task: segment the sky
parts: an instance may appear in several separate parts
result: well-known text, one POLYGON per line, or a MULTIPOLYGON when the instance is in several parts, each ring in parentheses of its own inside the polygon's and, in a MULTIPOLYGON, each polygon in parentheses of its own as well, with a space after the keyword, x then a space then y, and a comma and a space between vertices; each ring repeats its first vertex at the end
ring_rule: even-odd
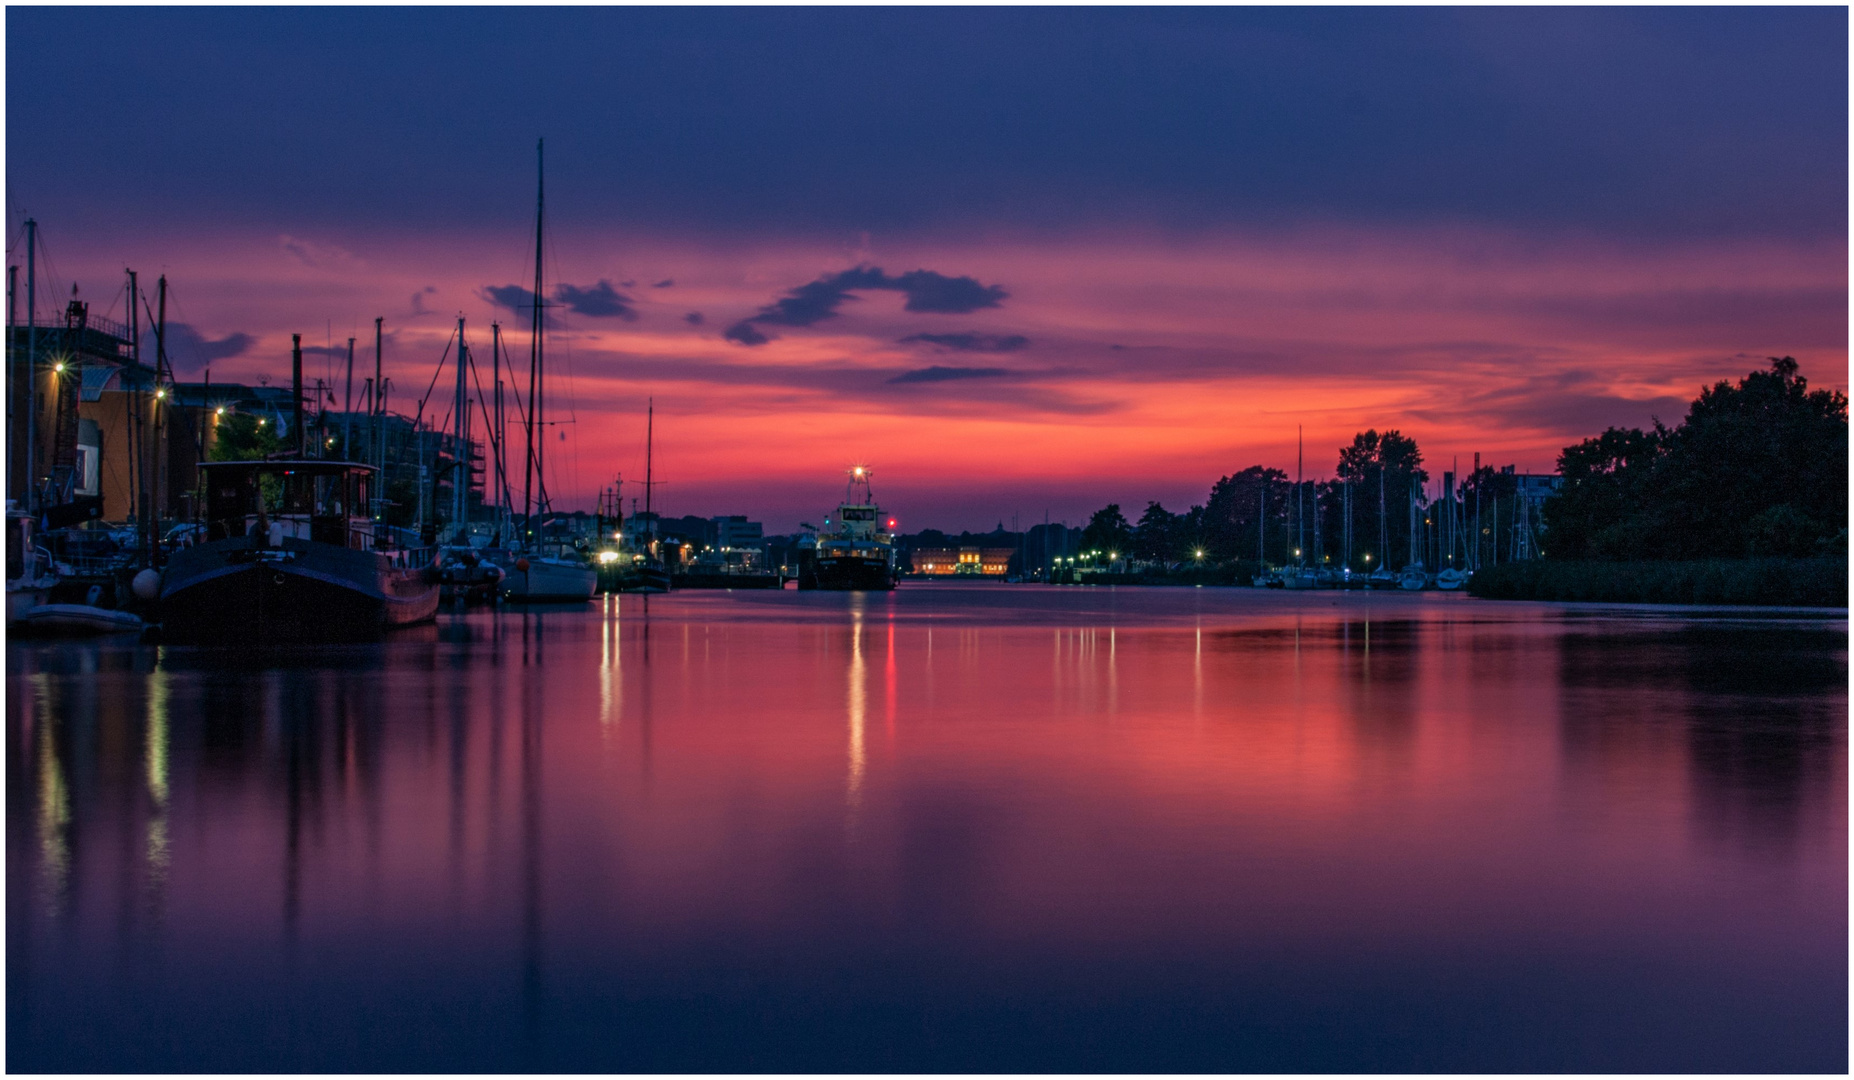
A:
MULTIPOLYGON (((562 508, 586 508, 621 475, 627 499, 643 493, 646 403, 654 400, 656 500, 667 514, 745 513, 782 532, 831 508, 852 462, 873 467, 878 498, 906 531, 1081 520, 1107 502, 1185 510, 1221 475, 1264 464, 1324 478, 1355 431, 1396 428, 1417 439, 1434 474, 1459 458, 1549 472, 1560 449, 1609 426, 1676 422, 1700 387, 1793 354, 1813 384, 1848 388, 1848 30, 1846 9, 839 9, 11 8, 6 16, 8 263, 22 263, 21 223, 35 217, 45 242, 41 310, 78 288, 100 313, 123 317, 125 267, 170 281, 172 354, 183 378, 287 381, 290 333, 343 357, 353 335, 370 374, 373 319, 384 317, 390 407, 415 409, 460 318, 483 376, 495 320, 526 374, 539 140, 545 139, 549 394, 551 490, 562 508)), ((343 376, 321 351, 309 375, 343 376)))

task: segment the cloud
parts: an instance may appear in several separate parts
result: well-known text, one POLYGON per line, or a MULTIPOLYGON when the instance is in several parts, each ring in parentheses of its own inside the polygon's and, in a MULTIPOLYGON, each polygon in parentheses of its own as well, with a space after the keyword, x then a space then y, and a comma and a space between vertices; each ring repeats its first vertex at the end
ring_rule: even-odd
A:
POLYGON ((890 384, 924 383, 934 383, 960 380, 1003 377, 1012 374, 1009 370, 1001 368, 987 368, 955 367, 935 365, 926 368, 909 370, 888 380, 890 384))
POLYGON ((897 339, 900 344, 921 343, 935 345, 947 350, 968 352, 997 353, 1019 351, 1031 343, 1024 335, 990 335, 971 333, 956 333, 942 334, 920 333, 897 339))
MULTIPOLYGON (((533 318, 534 302, 534 295, 532 291, 520 285, 505 285, 503 286, 484 286, 478 294, 484 301, 508 310, 524 319, 533 318)), ((558 328, 558 320, 548 313, 545 317, 545 325, 550 328, 558 328)))
POLYGON ((1115 395, 1093 393, 1090 387, 1073 384, 1073 369, 1024 371, 972 368, 929 368, 918 371, 873 368, 846 360, 792 363, 773 361, 748 363, 621 351, 600 353, 608 362, 614 387, 682 386, 698 396, 718 391, 731 409, 746 408, 753 412, 787 410, 877 411, 915 418, 932 415, 1002 417, 1018 423, 1034 417, 1097 416, 1124 410, 1128 404, 1115 395), (730 392, 746 391, 744 398, 730 392))
POLYGON ((284 252, 307 266, 320 269, 355 264, 361 262, 352 253, 338 246, 306 240, 283 234, 278 237, 278 245, 284 252))
MULTIPOLYGON (((169 322, 166 329, 165 347, 168 361, 177 372, 195 372, 217 360, 233 358, 245 354, 256 341, 256 337, 242 332, 235 332, 219 339, 211 339, 204 336, 188 323, 169 322)), ((156 337, 151 329, 143 334, 142 353, 145 362, 152 365, 156 356, 156 337)))
POLYGON ((567 283, 560 284, 555 291, 555 297, 570 310, 577 314, 595 317, 614 317, 633 322, 637 317, 633 299, 616 291, 610 281, 602 279, 592 286, 578 286, 567 283))
POLYGON ((747 321, 742 321, 728 328, 724 334, 724 338, 749 346, 756 346, 769 342, 772 338, 756 330, 747 321))
POLYGON ((704 324, 705 318, 701 312, 693 311, 683 315, 684 322, 694 326, 699 326, 704 324))
POLYGON ((984 308, 997 307, 1010 294, 999 285, 985 286, 970 276, 950 277, 926 270, 915 270, 894 279, 893 285, 908 294, 906 311, 962 314, 984 308))
POLYGON ((656 288, 660 289, 673 287, 676 282, 672 279, 663 279, 652 284, 651 288, 656 288))
POLYGON ((534 293, 521 285, 505 285, 503 286, 485 286, 481 291, 482 298, 488 302, 517 314, 531 315, 534 304, 534 293))
POLYGON ((437 290, 434 286, 428 285, 410 296, 411 316, 416 317, 435 313, 424 306, 424 296, 436 294, 437 290))
POLYGON ((876 290, 899 291, 906 295, 905 311, 960 314, 1000 305, 1010 294, 1000 285, 985 285, 970 276, 952 277, 922 268, 894 277, 877 267, 859 266, 802 285, 730 327, 724 337, 746 345, 761 345, 772 338, 755 328, 752 324, 795 327, 807 327, 839 315, 838 308, 857 291, 876 290))

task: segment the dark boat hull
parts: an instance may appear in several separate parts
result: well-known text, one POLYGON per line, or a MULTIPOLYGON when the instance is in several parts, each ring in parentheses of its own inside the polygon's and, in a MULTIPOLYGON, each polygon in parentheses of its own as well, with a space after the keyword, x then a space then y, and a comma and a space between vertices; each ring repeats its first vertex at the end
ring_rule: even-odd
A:
POLYGON ((161 604, 161 630, 167 640, 261 644, 369 640, 392 628, 431 620, 441 599, 439 586, 424 570, 395 567, 384 556, 322 544, 286 541, 283 548, 260 548, 246 538, 199 546, 178 554, 165 571, 161 604))
POLYGON ((801 565, 797 586, 804 590, 845 591, 886 591, 896 588, 897 575, 887 559, 865 559, 852 556, 812 556, 801 565))

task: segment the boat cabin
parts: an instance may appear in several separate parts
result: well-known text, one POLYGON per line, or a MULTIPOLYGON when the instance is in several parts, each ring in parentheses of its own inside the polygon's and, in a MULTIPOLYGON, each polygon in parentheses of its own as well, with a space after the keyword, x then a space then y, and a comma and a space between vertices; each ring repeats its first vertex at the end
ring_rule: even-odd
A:
POLYGON ((280 546, 286 537, 360 550, 375 549, 374 525, 370 514, 376 470, 371 466, 353 462, 316 460, 202 462, 206 478, 205 541, 247 536, 264 536, 268 546, 280 546))

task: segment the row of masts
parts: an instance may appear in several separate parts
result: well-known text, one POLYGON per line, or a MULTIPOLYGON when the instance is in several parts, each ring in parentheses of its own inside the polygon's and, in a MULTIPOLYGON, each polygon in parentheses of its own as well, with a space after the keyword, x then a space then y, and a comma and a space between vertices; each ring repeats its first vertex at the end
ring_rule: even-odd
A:
MULTIPOLYGON (((1481 484, 1474 484, 1472 512, 1468 507, 1466 484, 1458 484, 1458 458, 1454 469, 1445 473, 1438 498, 1430 500, 1420 484, 1411 483, 1407 498, 1409 551, 1408 565, 1478 570, 1484 562, 1500 563, 1501 498, 1491 498, 1483 514, 1481 484)), ((1304 479, 1304 434, 1297 439, 1297 473, 1290 506, 1290 535, 1295 537, 1292 561, 1297 568, 1307 568, 1310 555, 1316 566, 1327 558, 1321 535, 1321 495, 1319 483, 1304 479), (1313 544, 1306 543, 1310 518, 1313 544)), ((1507 501, 1511 519, 1507 531, 1511 549, 1506 561, 1523 561, 1535 556, 1531 501, 1517 494, 1507 501)), ((1354 483, 1340 479, 1341 519, 1340 555, 1343 569, 1354 569, 1354 483)), ((1387 469, 1378 466, 1378 545, 1380 567, 1365 569, 1384 569, 1389 555, 1387 469)), ((1269 483, 1265 474, 1258 488, 1257 567, 1267 567, 1266 531, 1269 483)), ((1480 453, 1474 455, 1474 476, 1481 475, 1480 453)))
MULTIPOLYGON (((537 144, 537 191, 534 264, 527 394, 521 394, 499 322, 492 322, 492 376, 489 394, 479 383, 463 316, 433 378, 434 386, 454 345, 455 381, 447 433, 454 449, 448 519, 456 539, 463 543, 472 517, 474 411, 482 421, 481 441, 490 452, 494 470, 484 478, 485 502, 492 507, 498 542, 522 543, 537 538, 532 524, 553 508, 546 479, 546 362, 544 141, 537 144), (509 467, 507 405, 511 396, 526 443, 520 478, 522 536, 515 536, 515 483, 509 467)), ((159 406, 175 387, 167 355, 167 279, 162 276, 157 291, 159 309, 147 312, 154 329, 156 359, 151 387, 157 408, 143 408, 144 379, 137 377, 130 385, 136 400, 131 411, 131 516, 144 523, 150 550, 159 543, 160 453, 151 467, 147 447, 158 446, 165 415, 159 406)), ((25 220, 26 274, 25 378, 18 379, 18 363, 9 363, 8 430, 19 431, 17 409, 24 408, 24 468, 9 476, 9 495, 33 511, 45 500, 39 482, 41 338, 37 307, 39 231, 36 219, 25 220)), ((363 382, 360 396, 368 428, 365 448, 356 445, 355 338, 348 339, 340 434, 341 456, 383 471, 388 467, 386 408, 389 381, 384 372, 384 317, 374 319, 374 374, 363 382)), ((292 399, 290 417, 293 451, 300 456, 323 456, 333 439, 320 438, 310 446, 306 417, 301 334, 292 335, 292 399)), ((418 437, 418 527, 424 532, 438 516, 434 497, 441 477, 427 464, 428 442, 424 436, 429 389, 411 420, 409 435, 418 437)), ((148 306, 134 270, 128 270, 129 307, 127 331, 133 364, 141 369, 141 308, 148 306)), ((18 266, 9 266, 8 360, 16 357, 18 266)), ((316 380, 317 416, 333 403, 333 389, 316 380)), ((647 518, 653 486, 648 434, 645 491, 647 518)), ((207 438, 198 432, 202 460, 207 438)), ((654 402, 647 422, 653 427, 654 402)), ((334 434, 321 424, 322 436, 334 434)))

